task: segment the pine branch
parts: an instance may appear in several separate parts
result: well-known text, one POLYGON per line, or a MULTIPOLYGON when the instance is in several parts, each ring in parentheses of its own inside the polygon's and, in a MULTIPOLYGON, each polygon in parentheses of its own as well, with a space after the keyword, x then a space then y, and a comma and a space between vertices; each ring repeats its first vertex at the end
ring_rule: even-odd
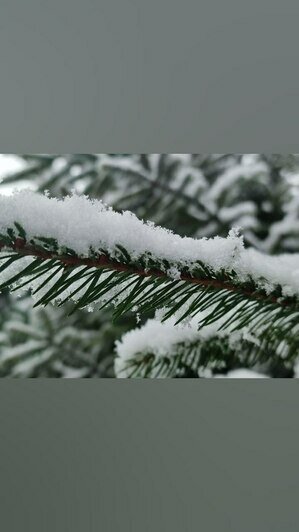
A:
POLYGON ((0 233, 1 245, 6 247, 1 256, 0 273, 2 277, 1 289, 9 287, 13 290, 30 285, 38 304, 46 305, 53 301, 60 305, 72 299, 76 300, 75 309, 98 305, 102 308, 112 303, 115 308, 114 313, 115 319, 133 309, 146 313, 165 308, 163 320, 176 316, 176 323, 203 313, 200 318, 200 326, 207 325, 225 317, 222 327, 233 325, 233 331, 246 326, 264 331, 263 343, 278 342, 292 333, 291 354, 298 348, 298 300, 299 290, 296 278, 293 274, 297 266, 297 257, 271 257, 256 255, 243 249, 242 240, 233 233, 226 239, 197 240, 180 237, 151 224, 145 224, 129 213, 120 214, 106 208, 99 202, 91 202, 85 198, 72 197, 59 201, 29 193, 22 193, 9 198, 0 198, 0 233))
POLYGON ((5 184, 18 183, 19 181, 31 179, 37 179, 45 169, 49 167, 53 159, 53 156, 50 160, 42 158, 35 160, 29 164, 24 168, 10 175, 4 177, 1 181, 5 184))
MULTIPOLYGON (((121 272, 142 277, 157 278, 168 280, 170 275, 166 272, 158 269, 138 268, 126 263, 122 264, 105 254, 101 254, 98 258, 84 258, 76 256, 72 250, 72 255, 62 255, 27 244, 22 238, 15 238, 17 239, 8 247, 16 252, 18 256, 29 256, 39 258, 43 260, 54 260, 66 267, 70 266, 75 268, 82 266, 86 266, 90 268, 106 269, 110 271, 121 272)), ((270 295, 263 291, 258 291, 254 285, 248 288, 242 285, 233 284, 230 277, 224 273, 220 279, 214 278, 200 278, 194 277, 190 274, 180 274, 180 280, 188 283, 218 290, 224 290, 242 294, 246 297, 256 300, 262 300, 279 306, 296 308, 297 302, 292 298, 286 298, 270 295)), ((8 249, 7 243, 0 240, 0 250, 4 248, 8 249)))
MULTIPOLYGON (((228 330, 222 331, 214 325, 197 330, 197 325, 194 321, 185 326, 175 326, 173 319, 166 323, 161 323, 155 320, 150 320, 140 328, 127 332, 116 344, 115 373, 118 378, 164 378, 201 377, 226 374, 235 368, 255 368, 266 362, 270 356, 269 352, 260 349, 258 339, 250 336, 245 328, 232 336, 228 330)), ((271 356, 273 363, 273 352, 271 356)))
POLYGON ((109 372, 111 377, 112 361, 111 354, 113 343, 107 334, 107 324, 110 331, 110 323, 101 316, 101 322, 95 313, 87 313, 81 311, 67 318, 63 310, 50 306, 46 308, 32 308, 31 300, 24 293, 25 297, 18 297, 17 302, 12 296, 1 314, 0 353, 0 377, 56 377, 73 378, 107 375, 108 366, 111 368, 109 372))
MULTIPOLYGON (((233 325, 240 331, 244 322, 264 341, 258 356, 260 361, 267 352, 267 373, 273 376, 292 376, 296 355, 299 351, 298 336, 297 296, 294 287, 296 264, 287 269, 284 278, 275 279, 261 268, 259 275, 247 268, 245 276, 232 273, 232 263, 221 272, 200 273, 200 280, 194 277, 199 273, 195 271, 184 273, 182 264, 166 266, 155 258, 151 271, 146 260, 136 265, 130 253, 130 261, 118 251, 109 255, 104 248, 98 255, 98 246, 81 254, 69 241, 67 246, 58 238, 55 245, 35 237, 49 238, 46 226, 32 235, 25 223, 25 241, 13 223, 18 221, 16 216, 2 234, 10 241, 6 229, 18 239, 17 247, 33 245, 30 241, 33 236, 35 255, 22 255, 20 248, 16 255, 21 257, 0 271, 0 281, 4 287, 8 280, 40 257, 39 252, 46 254, 32 276, 29 268, 22 278, 13 282, 10 288, 12 292, 17 291, 17 285, 32 288, 34 299, 40 301, 49 293, 43 304, 76 301, 56 310, 52 307, 33 309, 29 299, 25 316, 30 320, 35 311, 47 314, 57 313, 58 322, 62 324, 69 322, 68 312, 81 301, 82 306, 107 309, 103 312, 94 313, 78 311, 70 319, 77 317, 84 331, 91 316, 96 321, 95 331, 106 329, 109 339, 119 338, 121 321, 127 321, 124 330, 135 326, 134 314, 128 314, 120 321, 118 312, 119 304, 129 297, 138 279, 144 281, 136 290, 126 308, 147 315, 162 306, 161 320, 174 310, 175 320, 187 315, 193 303, 194 317, 200 322, 203 318, 194 300, 206 307, 204 317, 222 312, 219 294, 224 292, 215 283, 226 284, 226 294, 232 284, 231 299, 226 299, 224 320, 230 321, 229 303, 238 309, 233 325), (166 290, 168 283, 172 283, 172 291, 178 289, 183 281, 189 284, 190 292, 182 288, 177 298, 166 290), (86 259, 97 263, 99 259, 106 262, 107 268, 79 262, 86 259), (112 325, 109 302, 115 305, 115 316, 119 319, 112 325), (150 294, 154 288, 158 301, 150 306, 150 294), (103 287, 98 290, 99 299, 93 299, 100 281, 103 287), (144 291, 147 295, 147 304, 142 307, 144 291), (263 304, 265 300, 273 303, 273 307, 263 304), (292 276, 291 290, 286 289, 292 276), (162 283, 151 284, 153 278, 162 283), (111 290, 102 292, 115 282, 111 290), (255 298, 262 300, 255 305, 255 298), (201 301, 200 291, 205 293, 201 301), (95 272, 102 274, 96 279, 95 272), (65 257, 66 263, 59 261, 65 257), (65 282, 69 277, 70 285, 65 282), (69 263, 70 256, 74 264, 69 263)), ((241 154, 210 155, 192 154, 185 155, 169 154, 131 155, 88 154, 60 155, 24 155, 28 163, 28 173, 8 177, 10 183, 29 178, 40 190, 49 189, 51 195, 68 194, 74 185, 80 191, 105 197, 112 204, 135 211, 139 217, 149 218, 182 234, 197 235, 226 235, 232 225, 242 226, 246 243, 273 252, 298 250, 298 199, 290 200, 292 169, 285 157, 257 155, 248 157, 241 154), (196 205, 197 199, 206 204, 211 213, 204 214, 196 205), (221 180, 224 186, 220 195, 215 194, 221 180), (211 224, 213 211, 217 213, 217 220, 211 224), (200 173, 207 182, 202 187, 200 173), (264 162, 264 170, 259 170, 260 161, 264 162), (289 182, 285 180, 285 171, 289 172, 289 182), (144 173, 146 179, 138 176, 138 172, 144 173), (135 174, 129 171, 134 168, 138 170, 135 174), (249 166, 250 175, 246 175, 249 166)), ((76 356, 63 359, 61 368, 50 358, 38 364, 37 351, 31 355, 38 365, 28 373, 29 353, 27 366, 18 361, 17 354, 5 362, 1 363, 1 354, 14 346, 15 336, 7 335, 1 344, 2 332, 7 324, 14 319, 8 310, 9 298, 13 301, 12 312, 20 306, 20 299, 15 300, 6 293, 0 295, 1 314, 0 353, 0 374, 12 374, 15 370, 30 376, 62 376, 78 366, 76 356)), ((88 375, 102 375, 98 362, 85 358, 88 375)), ((101 352, 112 354, 111 343, 102 337, 98 339, 101 352)), ((1 254, 0 267, 14 257, 2 258, 15 253, 14 247, 8 247, 1 254)), ((60 336, 60 325, 49 338, 49 345, 54 345, 60 336)), ((195 375, 188 365, 184 365, 185 374, 195 375)), ((262 264, 269 258, 261 255, 255 258, 262 264)), ((61 345, 60 354, 67 352, 67 345, 61 345)), ((280 265, 274 261, 272 270, 280 269, 280 265)), ((235 366, 240 367, 244 363, 235 359, 235 366)), ((47 329, 46 321, 37 328, 47 329)), ((90 234, 97 232, 91 223, 90 234)), ((40 355, 47 349, 46 344, 40 351, 40 355)), ((73 220, 73 234, 77 227, 73 220)), ((212 343, 208 351, 214 352, 212 343)), ((81 223, 77 220, 79 232, 81 223)))
MULTIPOLYGON (((290 186, 284 177, 285 171, 295 172, 298 165, 298 158, 295 154, 283 155, 254 154, 248 164, 248 156, 240 154, 143 154, 139 155, 109 154, 83 154, 61 155, 57 154, 52 156, 40 155, 26 155, 22 157, 30 163, 43 164, 34 175, 29 172, 28 177, 33 179, 40 191, 48 190, 52 196, 65 195, 74 188, 93 197, 101 197, 117 209, 127 209, 133 211, 140 217, 152 220, 164 226, 184 234, 199 236, 226 235, 232 224, 242 228, 245 242, 265 252, 294 251, 298 246, 294 224, 287 222, 290 197, 290 186), (285 219, 283 238, 276 238, 276 232, 272 225, 285 219)), ((18 173, 4 179, 4 183, 18 181, 18 173)))
MULTIPOLYGON (((25 155, 25 159, 37 169, 35 173, 28 171, 28 177, 35 179, 39 191, 49 190, 52 195, 65 195, 76 186, 80 187, 80 191, 92 196, 107 197, 116 209, 128 208, 137 210, 139 215, 152 218, 164 224, 168 222, 172 226, 174 220, 179 217, 184 225, 193 226, 192 232, 196 231, 199 218, 202 222, 211 219, 216 219, 216 213, 209 212, 209 208, 200 200, 200 194, 205 184, 205 180, 199 168, 194 165, 191 155, 186 155, 185 159, 181 161, 181 156, 175 156, 171 154, 158 154, 131 156, 127 156, 103 154, 90 155, 80 154, 57 156, 25 155)), ((22 178, 17 173, 4 178, 4 183, 13 183, 22 178)))
MULTIPOLYGON (((165 182, 158 178, 159 174, 153 177, 149 171, 150 167, 147 163, 146 169, 140 165, 137 164, 129 169, 127 165, 123 166, 117 158, 104 158, 101 164, 102 169, 107 171, 118 172, 144 182, 149 189, 168 194, 173 197, 182 200, 187 205, 194 205, 200 211, 208 215, 208 217, 217 219, 216 213, 211 213, 211 212, 207 205, 201 202, 200 198, 189 195, 184 192, 184 185, 186 185, 189 177, 187 172, 185 172, 185 183, 180 183, 180 186, 175 187, 171 187, 168 180, 165 182)), ((172 170, 178 167, 178 160, 176 163, 172 165, 172 170)))

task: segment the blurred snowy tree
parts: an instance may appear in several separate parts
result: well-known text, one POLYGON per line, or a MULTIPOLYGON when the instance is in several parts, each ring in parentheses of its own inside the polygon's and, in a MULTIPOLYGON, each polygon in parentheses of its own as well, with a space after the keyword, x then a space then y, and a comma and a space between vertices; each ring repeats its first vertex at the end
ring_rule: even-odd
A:
MULTIPOLYGON (((29 184, 31 188, 50 197, 63 197, 73 192, 102 200, 112 206, 116 211, 129 210, 142 219, 150 220, 181 235, 195 238, 219 236, 226 237, 231 227, 239 227, 247 247, 252 247, 268 254, 299 252, 299 214, 298 159, 296 155, 240 154, 150 154, 133 155, 119 154, 30 155, 18 156, 23 165, 22 169, 2 179, 3 187, 29 184)), ((114 343, 125 333, 136 327, 136 317, 129 312, 112 322, 112 311, 108 308, 92 313, 82 307, 69 317, 70 303, 64 307, 47 306, 43 308, 33 308, 31 298, 25 295, 19 298, 4 291, 0 303, 5 310, 1 313, 0 354, 0 376, 94 377, 113 376, 114 343)), ((179 356, 173 356, 178 347, 172 345, 171 352, 159 359, 159 367, 152 367, 157 353, 147 346, 146 360, 152 361, 144 365, 135 364, 141 353, 130 352, 136 376, 206 376, 226 373, 241 367, 258 369, 272 376, 293 376, 296 365, 297 334, 288 334, 292 341, 284 350, 281 335, 273 348, 270 342, 262 351, 252 339, 241 335, 236 343, 218 338, 217 334, 202 344, 202 338, 197 339, 188 356, 184 346, 179 345, 179 356)), ((146 317, 154 317, 153 307, 146 317)), ((141 326, 145 323, 141 315, 141 326)))

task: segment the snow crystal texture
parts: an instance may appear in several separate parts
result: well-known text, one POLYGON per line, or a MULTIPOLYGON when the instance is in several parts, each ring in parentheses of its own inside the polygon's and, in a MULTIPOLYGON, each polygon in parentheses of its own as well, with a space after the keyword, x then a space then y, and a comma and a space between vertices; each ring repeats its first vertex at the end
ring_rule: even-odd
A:
POLYGON ((70 196, 62 200, 39 195, 31 192, 27 191, 16 193, 10 197, 0 196, 0 233, 13 226, 15 221, 20 223, 25 230, 29 238, 40 236, 56 239, 60 246, 65 246, 71 248, 80 256, 89 256, 90 246, 95 250, 103 247, 111 256, 115 255, 116 246, 121 245, 129 252, 133 259, 137 259, 150 251, 154 258, 165 260, 182 265, 187 265, 200 260, 216 270, 230 267, 232 258, 242 247, 242 239, 233 232, 228 238, 199 239, 183 238, 150 222, 146 223, 140 220, 132 212, 117 213, 98 200, 90 200, 84 196, 70 196))
POLYGON ((21 191, 9 197, 0 196, 0 234, 13 227, 17 221, 25 230, 29 239, 40 236, 57 239, 59 246, 71 248, 81 257, 90 257, 90 249, 97 251, 101 248, 113 258, 117 256, 117 246, 121 246, 127 250, 133 261, 148 255, 159 262, 166 260, 172 265, 167 274, 174 279, 180 279, 180 269, 186 267, 192 269, 197 262, 201 261, 216 272, 220 270, 234 271, 240 281, 253 279, 257 285, 269 292, 280 286, 284 296, 299 295, 299 254, 268 256, 252 249, 244 250, 242 238, 232 229, 227 238, 216 237, 209 239, 205 238, 197 239, 179 236, 166 229, 156 226, 151 222, 143 222, 130 212, 117 213, 98 200, 90 200, 86 197, 73 195, 62 199, 50 198, 28 191, 21 191))

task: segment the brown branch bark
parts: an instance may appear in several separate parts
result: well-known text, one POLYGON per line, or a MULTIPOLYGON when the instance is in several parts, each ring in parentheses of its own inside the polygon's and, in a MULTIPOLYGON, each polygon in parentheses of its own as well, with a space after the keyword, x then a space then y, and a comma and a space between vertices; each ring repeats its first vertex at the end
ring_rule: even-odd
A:
MULTIPOLYGON (((0 250, 3 248, 10 248, 15 251, 20 255, 27 256, 32 256, 46 260, 55 259, 66 266, 88 266, 92 268, 105 268, 120 272, 125 272, 145 277, 156 277, 170 279, 166 272, 156 269, 144 269, 120 263, 112 259, 107 255, 103 254, 97 258, 85 258, 62 255, 59 255, 49 251, 39 249, 27 243, 22 238, 17 238, 13 244, 9 246, 0 240, 0 250)), ((241 293, 245 296, 257 300, 261 300, 282 306, 290 306, 294 305, 294 301, 290 300, 285 300, 281 301, 279 298, 260 292, 243 288, 232 283, 230 279, 224 280, 200 278, 196 278, 186 274, 182 274, 180 280, 201 286, 227 290, 229 291, 241 293)))

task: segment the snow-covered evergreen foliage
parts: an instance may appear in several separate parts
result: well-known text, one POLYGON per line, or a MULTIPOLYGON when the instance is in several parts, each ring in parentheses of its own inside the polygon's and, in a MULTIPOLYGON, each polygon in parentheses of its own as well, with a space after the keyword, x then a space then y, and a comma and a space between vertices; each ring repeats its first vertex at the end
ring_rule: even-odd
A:
POLYGON ((299 345, 298 319, 299 273, 299 236, 298 164, 297 155, 185 154, 116 155, 104 154, 77 154, 68 156, 36 155, 22 156, 23 170, 3 179, 3 184, 30 185, 37 193, 25 192, 0 199, 0 237, 2 249, 0 267, 3 309, 0 326, 0 375, 81 377, 112 376, 113 345, 116 340, 116 376, 165 377, 255 376, 255 372, 265 376, 297 376, 299 345), (24 290, 30 288, 37 303, 47 306, 34 308, 31 299, 24 290), (113 210, 105 208, 102 202, 112 205, 113 210), (22 297, 16 297, 21 285, 22 297), (131 212, 122 214, 123 208, 131 212))

